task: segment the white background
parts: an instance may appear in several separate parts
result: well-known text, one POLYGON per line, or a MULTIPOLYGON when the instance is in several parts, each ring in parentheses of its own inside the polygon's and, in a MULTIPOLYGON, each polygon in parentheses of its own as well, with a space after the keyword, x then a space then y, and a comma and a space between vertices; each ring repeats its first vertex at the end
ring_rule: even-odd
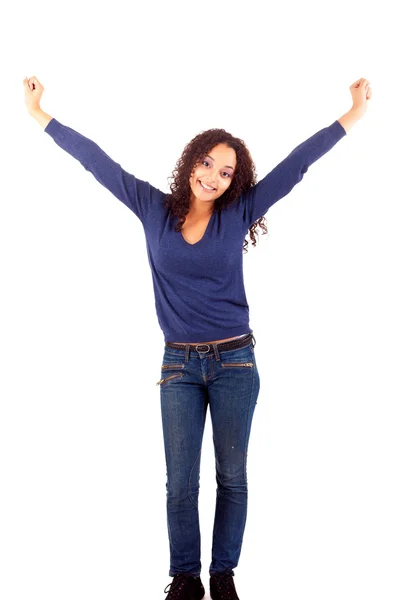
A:
MULTIPOLYGON (((0 417, 0 595, 3 600, 160 599, 169 578, 169 549, 166 516, 166 474, 158 382, 164 339, 158 324, 141 222, 73 158, 58 147, 26 111, 22 80, 35 75, 44 86, 42 110, 94 141, 127 170, 168 193, 168 179, 186 143, 202 130, 219 126, 246 141, 261 179, 300 143, 351 109, 350 85, 362 76, 370 80, 373 93, 366 114, 333 149, 312 165, 302 181, 266 214, 269 233, 244 255, 245 280, 261 384, 250 440, 248 462, 249 508, 241 557, 234 576, 240 599, 396 600, 400 597, 399 382, 399 233, 398 142, 399 138, 398 31, 391 2, 323 3, 194 2, 78 3, 16 2, 2 21, 2 173, 0 227, 1 272, 0 371, 1 412, 0 417)), ((211 422, 208 412, 201 463, 200 512, 202 539, 202 577, 207 593, 216 487, 211 422)))

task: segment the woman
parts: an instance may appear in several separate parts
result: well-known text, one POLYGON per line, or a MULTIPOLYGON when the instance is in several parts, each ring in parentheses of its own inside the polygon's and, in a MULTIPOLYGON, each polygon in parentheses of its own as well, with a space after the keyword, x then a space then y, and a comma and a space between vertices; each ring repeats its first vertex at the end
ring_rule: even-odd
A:
POLYGON ((233 579, 233 569, 238 565, 247 515, 247 453, 252 420, 260 386, 254 348, 255 338, 249 324, 249 310, 244 289, 242 257, 248 243, 245 239, 248 229, 254 246, 257 225, 267 232, 263 216, 274 203, 286 195, 301 181, 309 166, 330 150, 364 114, 372 94, 367 79, 360 79, 349 87, 354 104, 347 113, 299 145, 260 182, 256 183, 254 165, 245 143, 222 129, 213 129, 200 133, 186 146, 176 166, 170 194, 166 194, 150 184, 125 171, 92 141, 43 112, 39 105, 44 88, 35 76, 24 80, 25 100, 29 112, 60 147, 77 159, 95 178, 140 218, 144 229, 149 262, 152 274, 157 316, 165 341, 159 384, 167 475, 167 516, 170 551, 169 575, 173 577, 167 599, 200 600, 206 594, 201 580, 200 539, 198 504, 201 448, 208 403, 210 407, 216 464, 217 493, 210 572, 210 592, 213 600, 238 600, 233 579))

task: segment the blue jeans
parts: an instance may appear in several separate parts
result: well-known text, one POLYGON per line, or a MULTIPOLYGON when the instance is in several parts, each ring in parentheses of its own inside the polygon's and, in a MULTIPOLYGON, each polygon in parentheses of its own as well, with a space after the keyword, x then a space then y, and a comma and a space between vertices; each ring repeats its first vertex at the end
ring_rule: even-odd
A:
POLYGON ((171 348, 165 345, 159 384, 164 442, 167 471, 167 516, 170 553, 170 577, 180 573, 187 573, 199 577, 201 570, 201 551, 198 504, 201 450, 207 410, 209 403, 212 423, 217 485, 210 574, 227 573, 234 575, 233 568, 238 565, 247 515, 248 488, 246 467, 248 446, 252 420, 260 387, 260 381, 256 363, 253 340, 253 335, 244 347, 220 352, 217 345, 209 345, 209 351, 199 351, 206 345, 192 346, 186 345, 185 349, 171 348))

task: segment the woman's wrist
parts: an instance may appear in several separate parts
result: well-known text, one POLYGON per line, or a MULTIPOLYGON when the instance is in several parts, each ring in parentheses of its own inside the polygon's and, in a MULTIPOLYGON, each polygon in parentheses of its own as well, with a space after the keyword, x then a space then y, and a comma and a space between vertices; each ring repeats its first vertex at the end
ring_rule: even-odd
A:
POLYGON ((360 108, 354 106, 338 120, 347 133, 352 126, 360 119, 361 119, 364 113, 360 108))
POLYGON ((53 117, 52 117, 46 113, 39 107, 29 110, 29 114, 38 121, 39 125, 40 124, 44 129, 50 121, 53 117))

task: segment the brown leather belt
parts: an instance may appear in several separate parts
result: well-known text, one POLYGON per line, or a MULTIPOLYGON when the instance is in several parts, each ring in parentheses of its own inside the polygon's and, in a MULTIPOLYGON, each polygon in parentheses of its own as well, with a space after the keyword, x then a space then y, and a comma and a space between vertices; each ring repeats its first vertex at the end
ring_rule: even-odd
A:
POLYGON ((212 346, 217 346, 218 352, 241 348, 248 345, 251 340, 254 340, 253 345, 255 347, 256 341, 254 335, 250 333, 240 338, 224 342, 213 344, 199 344, 195 345, 189 344, 183 344, 171 342, 165 342, 166 346, 172 348, 185 350, 187 346, 197 350, 198 352, 205 353, 211 350, 212 346))

